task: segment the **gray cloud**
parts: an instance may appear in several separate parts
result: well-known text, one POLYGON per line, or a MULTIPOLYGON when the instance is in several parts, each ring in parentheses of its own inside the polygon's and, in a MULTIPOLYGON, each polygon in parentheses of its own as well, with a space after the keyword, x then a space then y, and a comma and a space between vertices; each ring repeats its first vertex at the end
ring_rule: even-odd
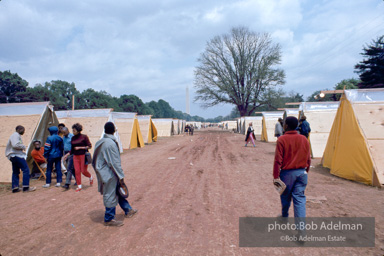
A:
MULTIPOLYGON (((0 4, 0 32, 3 40, 0 40, 0 70, 10 70, 18 73, 32 85, 58 79, 74 82, 80 91, 90 87, 99 90, 105 90, 115 96, 123 94, 136 94, 145 101, 163 99, 168 101, 175 109, 185 111, 185 89, 188 85, 193 97, 193 71, 200 53, 204 50, 206 42, 213 37, 228 32, 231 27, 240 25, 247 26, 254 31, 271 33, 275 41, 281 44, 283 52, 282 68, 287 72, 287 83, 283 88, 288 91, 293 90, 309 95, 316 90, 331 88, 343 78, 358 77, 353 72, 353 67, 361 58, 360 53, 364 44, 384 33, 384 4, 373 0, 358 0, 351 2, 340 0, 314 2, 307 0, 296 0, 184 1, 80 1, 21 1, 2 0, 0 4)), ((227 105, 205 110, 201 109, 196 103, 191 105, 191 114, 209 117, 228 114, 232 107, 227 105)))

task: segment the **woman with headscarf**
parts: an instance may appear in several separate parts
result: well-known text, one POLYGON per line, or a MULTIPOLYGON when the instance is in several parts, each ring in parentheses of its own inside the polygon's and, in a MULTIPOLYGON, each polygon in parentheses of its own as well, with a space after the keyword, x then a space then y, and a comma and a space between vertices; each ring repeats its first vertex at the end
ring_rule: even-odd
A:
POLYGON ((256 140, 255 136, 252 122, 250 123, 249 124, 249 128, 248 126, 247 134, 245 139, 246 143, 245 146, 246 148, 247 146, 250 141, 252 141, 254 148, 255 146, 255 140, 256 140))

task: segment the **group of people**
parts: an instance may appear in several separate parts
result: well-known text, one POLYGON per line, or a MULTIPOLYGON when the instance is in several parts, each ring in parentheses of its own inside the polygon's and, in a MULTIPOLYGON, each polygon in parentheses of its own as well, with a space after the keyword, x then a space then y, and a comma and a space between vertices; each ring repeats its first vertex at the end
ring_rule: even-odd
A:
MULTIPOLYGON (((55 187, 60 187, 62 182, 62 161, 66 162, 67 168, 67 174, 66 181, 62 188, 68 190, 71 183, 72 176, 74 176, 77 184, 76 192, 82 191, 81 174, 89 178, 91 187, 93 183, 93 178, 87 168, 89 164, 92 164, 96 172, 98 179, 98 190, 103 196, 105 208, 104 225, 109 226, 123 226, 123 222, 115 220, 116 208, 118 203, 125 212, 125 217, 129 218, 136 214, 138 210, 132 208, 126 198, 119 193, 119 187, 126 186, 124 182, 124 173, 121 166, 120 153, 118 143, 114 135, 116 128, 112 122, 107 122, 104 127, 105 136, 96 143, 93 163, 88 152, 92 145, 87 135, 81 133, 83 129, 82 125, 77 123, 72 126, 73 135, 64 124, 59 124, 59 127, 53 126, 48 128, 50 135, 45 142, 44 147, 41 147, 41 141, 37 140, 33 142, 34 148, 30 154, 41 168, 46 168, 46 183, 42 188, 49 188, 51 185, 51 178, 53 167, 56 169, 56 183, 55 187)), ((20 169, 23 173, 23 179, 22 183, 24 192, 31 192, 36 190, 36 187, 29 187, 30 175, 30 171, 26 159, 26 146, 23 144, 21 136, 25 133, 25 128, 20 125, 16 127, 16 131, 11 135, 7 144, 5 155, 12 163, 12 192, 15 193, 21 191, 19 187, 19 179, 20 169)))
POLYGON ((191 136, 193 135, 194 130, 194 126, 192 125, 186 125, 185 128, 185 133, 191 136))
POLYGON ((61 186, 68 191, 72 177, 75 177, 77 187, 76 192, 82 191, 81 174, 89 178, 91 186, 93 183, 93 177, 89 172, 87 167, 89 163, 85 161, 87 152, 92 146, 88 136, 81 133, 83 128, 81 124, 77 123, 72 126, 72 132, 71 134, 65 124, 59 124, 58 127, 54 126, 47 128, 50 134, 45 143, 43 149, 41 146, 41 141, 37 140, 33 142, 34 148, 30 154, 37 164, 39 164, 42 169, 46 168, 46 183, 42 188, 48 188, 51 186, 53 169, 55 168, 56 174, 56 182, 55 187, 59 187, 61 186), (62 169, 66 170, 66 180, 64 185, 62 185, 62 169), (65 169, 63 162, 67 163, 65 169))
MULTIPOLYGON (((298 125, 298 126, 296 129, 300 134, 305 136, 307 139, 311 131, 310 126, 307 120, 305 115, 302 115, 300 119, 298 125)), ((281 136, 285 133, 284 127, 283 120, 282 118, 278 118, 278 122, 275 125, 275 137, 279 138, 281 136)))

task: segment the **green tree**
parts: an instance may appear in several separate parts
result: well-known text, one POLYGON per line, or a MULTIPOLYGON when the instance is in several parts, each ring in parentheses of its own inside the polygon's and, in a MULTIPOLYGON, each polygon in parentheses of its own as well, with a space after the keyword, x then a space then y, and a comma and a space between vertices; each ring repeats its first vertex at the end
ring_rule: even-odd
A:
MULTIPOLYGON (((40 84, 38 84, 33 87, 27 87, 26 91, 17 93, 19 98, 20 96, 21 101, 24 102, 35 102, 50 101, 51 103, 55 101, 55 95, 49 90, 45 87, 40 84)), ((54 105, 55 109, 57 108, 54 105)))
MULTIPOLYGON (((44 83, 44 87, 46 88, 51 92, 53 97, 51 100, 51 102, 54 106, 56 110, 63 110, 72 109, 72 98, 73 94, 75 96, 75 100, 80 94, 80 93, 76 88, 75 84, 73 82, 71 83, 65 81, 57 80, 53 80, 53 81, 44 83)), ((74 105, 81 104, 80 102, 76 102, 74 103, 78 103, 74 105)))
POLYGON ((149 115, 153 114, 153 110, 150 108, 145 104, 143 102, 140 98, 135 95, 121 95, 119 99, 118 100, 118 104, 122 110, 120 111, 129 112, 135 112, 139 114, 140 115, 149 115))
POLYGON ((22 100, 18 94, 20 92, 24 92, 26 91, 28 86, 28 82, 20 77, 17 73, 12 73, 8 70, 9 71, 3 71, 5 72, 0 71, 0 102, 2 103, 19 102, 22 100))
POLYGON ((367 46, 363 48, 363 53, 360 54, 364 57, 363 61, 362 61, 355 65, 355 72, 360 75, 361 83, 359 84, 359 88, 384 88, 384 35, 377 39, 372 41, 371 45, 367 45, 367 46))
POLYGON ((82 92, 79 96, 80 99, 81 97, 81 105, 76 107, 76 109, 86 109, 107 108, 112 108, 117 111, 121 110, 120 109, 117 104, 117 99, 113 97, 108 93, 104 91, 96 91, 92 88, 88 88, 88 89, 82 92))
POLYGON ((205 50, 198 60, 199 64, 195 69, 195 86, 197 90, 197 95, 195 101, 201 100, 204 107, 209 107, 224 103, 234 104, 238 109, 241 116, 250 115, 254 110, 267 102, 263 97, 265 89, 279 85, 284 84, 285 75, 283 70, 276 68, 281 61, 281 50, 279 44, 273 44, 270 35, 266 33, 262 34, 253 32, 244 27, 238 27, 231 30, 230 34, 215 37, 207 43, 205 50))
POLYGON ((335 85, 334 89, 337 90, 349 89, 359 89, 358 84, 362 82, 360 80, 355 78, 350 78, 352 79, 344 79, 340 82, 335 85))

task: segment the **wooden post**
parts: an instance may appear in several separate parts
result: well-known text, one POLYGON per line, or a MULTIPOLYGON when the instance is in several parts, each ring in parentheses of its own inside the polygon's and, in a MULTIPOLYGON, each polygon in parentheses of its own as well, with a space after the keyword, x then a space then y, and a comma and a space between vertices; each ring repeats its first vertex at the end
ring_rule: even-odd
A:
POLYGON ((72 110, 76 109, 75 108, 75 102, 74 99, 75 101, 75 97, 73 94, 72 97, 72 110))

